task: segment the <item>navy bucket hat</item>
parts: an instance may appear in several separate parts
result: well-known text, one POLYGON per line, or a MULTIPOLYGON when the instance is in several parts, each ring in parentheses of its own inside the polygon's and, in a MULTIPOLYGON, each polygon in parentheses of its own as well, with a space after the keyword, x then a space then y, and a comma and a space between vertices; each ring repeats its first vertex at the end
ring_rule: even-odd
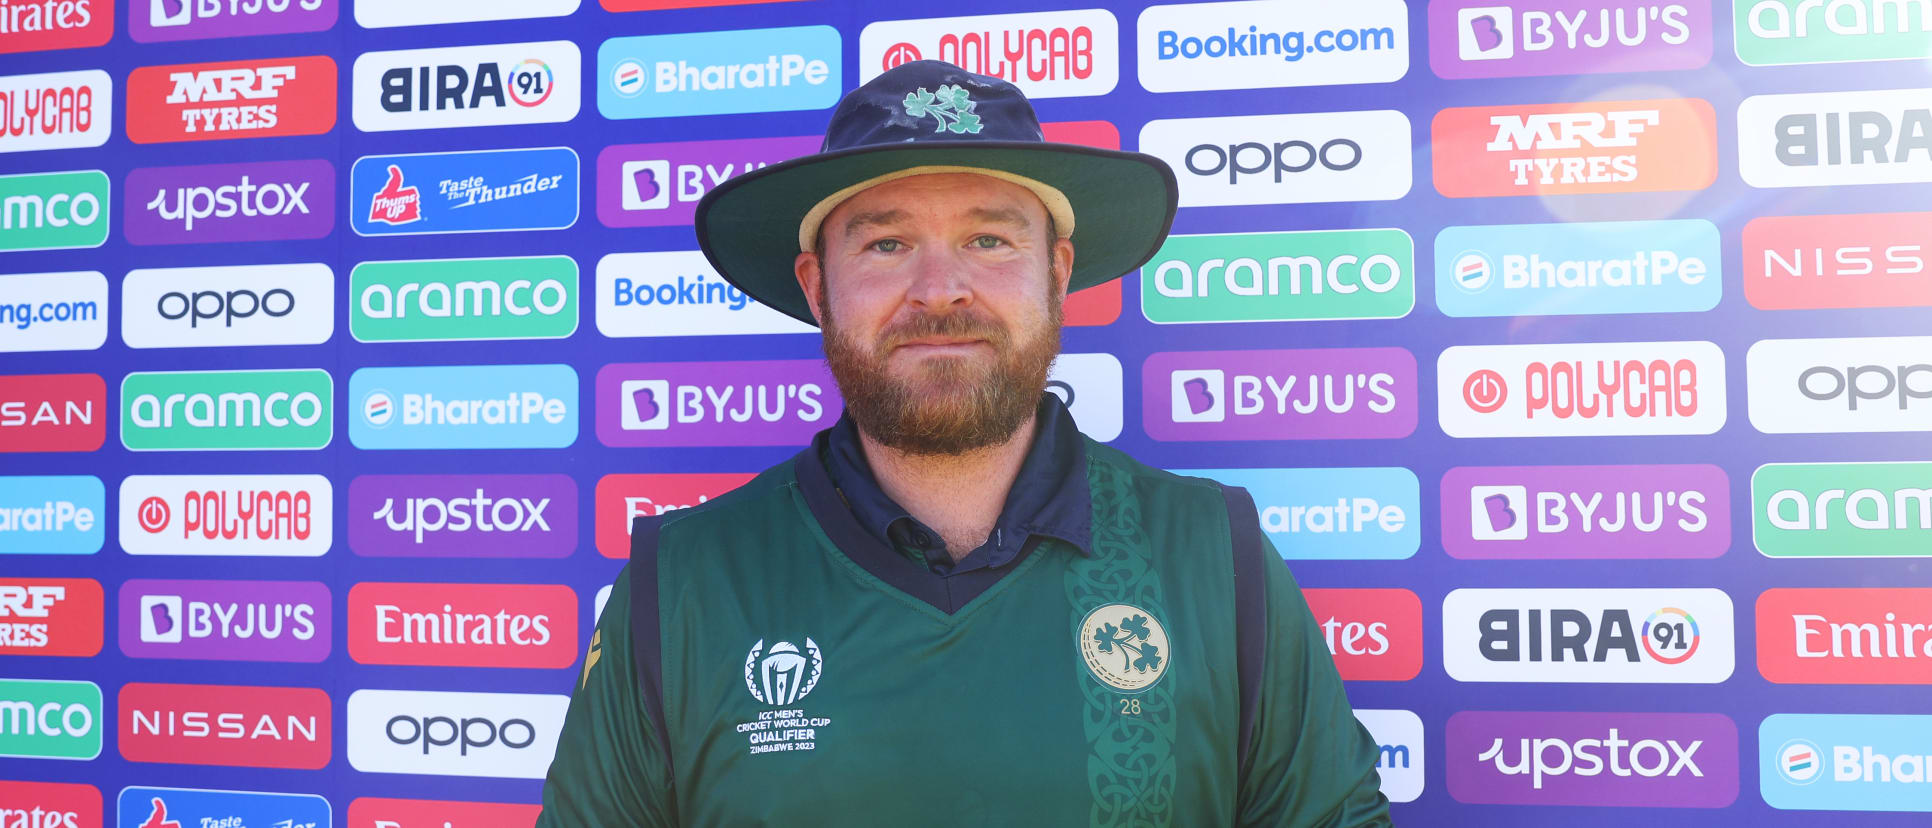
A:
POLYGON ((1177 204, 1177 183, 1170 166, 1154 156, 1045 141, 1032 106, 1017 87, 1001 79, 975 74, 937 60, 903 63, 847 94, 834 111, 820 153, 772 165, 725 181, 702 198, 694 215, 699 247, 721 276, 757 301, 808 324, 816 324, 793 270, 796 254, 813 249, 821 221, 844 200, 872 186, 912 175, 954 172, 983 174, 1023 186, 1042 199, 1060 235, 1071 239, 1076 249, 1069 291, 1106 283, 1138 268, 1154 255, 1170 228, 1177 204))

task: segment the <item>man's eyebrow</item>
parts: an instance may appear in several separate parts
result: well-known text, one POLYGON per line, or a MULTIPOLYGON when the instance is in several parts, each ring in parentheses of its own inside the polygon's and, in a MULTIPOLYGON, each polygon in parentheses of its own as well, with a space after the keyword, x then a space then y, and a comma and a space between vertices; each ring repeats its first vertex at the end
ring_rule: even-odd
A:
POLYGON ((844 234, 848 237, 855 235, 868 226, 885 226, 905 221, 909 216, 906 211, 898 209, 863 212, 854 215, 847 220, 845 227, 844 234))
POLYGON ((968 212, 969 217, 978 221, 1008 224, 1023 230, 1030 227, 1030 221, 1022 210, 1012 207, 994 208, 976 207, 968 212))

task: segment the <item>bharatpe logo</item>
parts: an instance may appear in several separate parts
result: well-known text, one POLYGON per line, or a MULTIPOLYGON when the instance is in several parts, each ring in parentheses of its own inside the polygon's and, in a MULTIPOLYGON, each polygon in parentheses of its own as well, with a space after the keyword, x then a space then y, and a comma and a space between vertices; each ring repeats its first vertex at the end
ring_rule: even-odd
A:
POLYGON ((12 175, 0 175, 0 252, 100 247, 106 240, 109 230, 110 181, 100 169, 12 175))
POLYGON ((1721 714, 1518 711, 1465 711, 1452 714, 1445 728, 1448 791, 1456 801, 1473 804, 1725 808, 1737 800, 1739 781, 1738 734, 1733 720, 1721 714))
POLYGON ((1932 51, 1932 10, 1915 3, 1892 2, 1888 0, 1835 0, 1826 4, 1801 0, 1735 0, 1733 7, 1736 54, 1744 64, 1758 66, 1894 60, 1921 60, 1932 51))
POLYGON ((1436 382, 1438 418, 1444 432, 1454 438, 1714 434, 1727 418, 1724 353, 1710 342, 1640 342, 1474 346, 1451 346, 1438 357, 1436 382))
POLYGON ((350 381, 350 439, 357 448, 374 449, 563 448, 575 442, 578 435, 578 375, 569 365, 514 365, 409 367, 369 367, 356 370, 350 381))
POLYGON ((1932 557, 1932 462, 1780 463, 1762 465, 1752 474, 1753 539, 1760 554, 1773 558, 1932 557))
MULTIPOLYGON (((133 70, 128 81, 129 115, 128 138, 139 144, 323 134, 335 127, 336 64, 330 57, 315 56, 148 67, 133 70)), ((180 0, 150 0, 158 4, 180 0)))
POLYGON ((529 475, 364 475, 354 478, 349 487, 348 518, 350 548, 361 557, 391 557, 562 558, 572 553, 578 544, 576 483, 566 474, 533 474, 529 475))
POLYGON ((1338 349, 1171 352, 1152 354, 1142 366, 1143 422, 1151 438, 1167 441, 1400 438, 1413 433, 1417 420, 1416 369, 1413 356, 1402 348, 1346 348, 1338 349))
POLYGON ((756 302, 736 287, 721 278, 700 251, 669 251, 642 253, 612 253, 599 260, 596 272, 596 320, 600 333, 610 338, 815 333, 817 329, 756 302))
POLYGON ((101 753, 103 731, 108 725, 103 716, 103 698, 99 686, 89 681, 59 681, 0 679, 0 757, 47 759, 93 760, 101 753))
POLYGON ((1712 52, 1711 0, 1684 0, 1680 2, 1637 2, 1633 0, 1534 0, 1499 6, 1491 0, 1456 0, 1431 4, 1428 10, 1430 66, 1439 77, 1453 79, 1697 69, 1709 63, 1712 52))
POLYGON ((105 487, 98 477, 80 475, 55 476, 0 476, 0 554, 53 555, 89 555, 98 553, 103 548, 105 532, 105 487))
POLYGON ((1140 272, 1142 312, 1154 323, 1231 322, 1402 318, 1413 309, 1415 295, 1413 240, 1400 229, 1376 229, 1235 234, 1171 235, 1140 272))
POLYGON ((616 145, 601 150, 596 163, 598 221, 607 227, 688 226, 692 220, 696 203, 710 190, 733 177, 773 164, 817 152, 821 142, 820 136, 785 137, 616 145))
POLYGON ((105 432, 104 412, 106 399, 105 383, 98 374, 0 375, 0 452, 57 452, 98 450, 104 442, 105 432))
POLYGON ((363 132, 568 122, 579 114, 582 90, 581 53, 574 43, 562 40, 443 48, 369 52, 359 55, 353 66, 353 121, 363 132))
POLYGON ((1594 101, 1513 106, 1463 107, 1443 109, 1432 119, 1433 157, 1454 160, 1458 163, 1433 165, 1435 189, 1450 198, 1700 190, 1714 183, 1717 167, 1715 114, 1707 101, 1691 98, 1618 101, 1594 101))
POLYGON ((129 555, 227 555, 261 557, 318 557, 329 551, 332 539, 333 489, 327 478, 321 475, 131 475, 122 481, 119 492, 119 543, 129 555))
POLYGON ((843 403, 824 360, 775 360, 769 361, 651 363, 614 363, 600 368, 596 380, 596 429, 600 442, 609 447, 798 446, 809 444, 813 435, 836 420, 843 403))
POLYGON ((1773 339, 1756 342, 1747 353, 1749 417, 1754 428, 1763 433, 1811 433, 1932 431, 1932 337, 1878 337, 1822 339, 1773 339))
POLYGON ((328 372, 319 369, 218 371, 138 372, 127 375, 121 385, 121 441, 130 451, 306 450, 324 448, 333 436, 333 382, 328 372))
POLYGON ((135 169, 127 176, 124 215, 128 242, 139 245, 311 239, 326 237, 333 228, 335 204, 335 169, 328 161, 320 159, 135 169))
MULTIPOLYGON (((464 0, 419 0, 407 3, 355 3, 354 8, 356 23, 363 28, 379 28, 567 16, 579 8, 582 0, 489 0, 485 2, 471 2, 464 0)), ((694 4, 679 2, 680 7, 694 4)))
MULTIPOLYGON (((315 795, 129 786, 122 790, 117 800, 118 828, 172 827, 177 826, 263 826, 267 828, 329 828, 332 824, 332 811, 327 799, 315 795)), ((164 0, 153 0, 158 5, 164 0)))
POLYGON ((1284 560, 1346 559, 1363 560, 1389 560, 1413 558, 1420 546, 1420 507, 1419 480, 1406 468, 1381 468, 1234 469, 1176 470, 1179 474, 1204 477, 1247 489, 1254 499, 1262 528, 1278 553, 1284 560))
POLYGON ((355 298, 350 315, 350 331, 358 342, 554 339, 569 337, 578 327, 578 267, 569 256, 362 262, 350 272, 350 295, 355 298))
POLYGON ((365 236, 564 229, 575 224, 578 216, 579 162, 576 152, 568 147, 539 148, 360 157, 351 172, 350 223, 357 234, 365 236))
POLYGON ((534 825, 542 809, 542 805, 359 797, 351 801, 348 810, 348 825, 375 828, 432 828, 534 825))
POLYGON ((1152 92, 1168 92, 1394 82, 1406 74, 1409 67, 1409 43, 1406 5, 1395 0, 1372 0, 1345 4, 1303 3, 1288 15, 1274 2, 1230 2, 1151 6, 1140 14, 1137 25, 1138 74, 1142 86, 1152 92))
POLYGON ((1445 672, 1461 682, 1717 684, 1733 674, 1736 637, 1731 599, 1717 589, 1456 589, 1445 597, 1442 611, 1445 672))
POLYGON ((332 338, 334 319, 334 274, 325 263, 146 269, 131 270, 122 282, 121 336, 130 348, 155 348, 321 344, 332 338))
POLYGON ((598 109, 606 119, 617 119, 825 109, 837 104, 842 87, 841 39, 836 28, 824 25, 611 38, 600 44, 597 57, 598 109))
POLYGON ((1903 307, 1932 306, 1932 272, 1927 265, 1927 250, 1932 247, 1932 213, 1886 213, 1874 214, 1762 217, 1747 222, 1742 232, 1745 293, 1752 307, 1768 310, 1828 308, 1903 307))
POLYGON ((1929 757, 1932 753, 1932 715, 1772 714, 1761 723, 1758 732, 1760 794, 1768 805, 1785 810, 1932 812, 1932 800, 1926 796, 1929 757))
MULTIPOLYGON (((104 144, 112 130, 114 89, 111 77, 102 70, 75 71, 7 76, 0 77, 0 153, 53 149, 96 147, 104 144)), ((0 7, 0 18, 18 11, 18 7, 0 7)), ((0 52, 13 51, 0 46, 0 52)))
POLYGON ((748 473, 662 473, 658 474, 612 474, 599 479, 595 492, 595 542, 599 552, 607 558, 626 559, 630 556, 633 521, 640 517, 652 517, 699 505, 737 488, 756 476, 748 473))
POLYGON ((572 665, 578 654, 577 597, 568 586, 534 585, 363 582, 355 585, 348 594, 348 649, 354 662, 365 664, 508 668, 564 669, 572 665))
POLYGON ((335 26, 339 11, 339 0, 126 0, 130 8, 129 35, 133 40, 143 43, 325 31, 335 26))
POLYGON ((1445 315, 1457 317, 1682 312, 1708 311, 1721 299, 1721 247, 1717 227, 1706 220, 1684 220, 1534 224, 1443 228, 1435 241, 1436 301, 1445 315))
POLYGON ((1422 611, 1418 595, 1403 589, 1312 589, 1303 590, 1311 611, 1342 679, 1350 681, 1408 681, 1420 674, 1424 651, 1422 611))
POLYGON ((103 595, 100 582, 90 579, 54 578, 0 578, 0 655, 92 657, 100 653, 103 637, 103 595))
POLYGON ((0 352, 26 352, 98 349, 106 340, 108 293, 105 275, 97 271, 0 275, 0 352))
POLYGON ((1407 116, 1395 110, 1151 120, 1141 129, 1140 150, 1168 161, 1179 179, 1179 202, 1182 207, 1394 200, 1408 194, 1412 184, 1411 126, 1407 116))
POLYGON ((532 779, 544 779, 569 705, 568 695, 416 691, 364 689, 355 691, 348 700, 346 738, 350 765, 361 772, 532 779))
MULTIPOLYGON (((82 48, 103 45, 111 39, 114 28, 113 0, 84 0, 65 3, 22 3, 5 11, 8 26, 0 27, 0 54, 82 48)), ((10 797, 0 796, 0 801, 11 801, 10 797)), ((98 812, 98 793, 94 809, 98 812)))
POLYGON ((118 746, 123 759, 137 762, 320 770, 331 759, 332 719, 330 697, 322 689, 304 688, 185 684, 129 683, 118 692, 118 746))
POLYGON ((935 58, 974 73, 1006 79, 1031 99, 1106 94, 1117 86, 1119 70, 1118 23, 1113 13, 1104 9, 1072 10, 872 22, 861 31, 859 51, 860 83, 868 82, 905 62, 935 58))
POLYGON ((212 660, 317 663, 327 658, 331 645, 331 596, 327 586, 317 581, 135 580, 126 581, 118 591, 119 647, 128 657, 212 660))
POLYGON ((1867 588, 1819 589, 1769 589, 1760 595, 1756 605, 1758 666, 1761 673, 1771 682, 1786 684, 1924 685, 1932 682, 1932 612, 1932 588, 1867 588))
POLYGON ((1750 96, 1738 106, 1739 173, 1746 183, 1759 188, 1932 182, 1932 102, 1932 88, 1750 96))
POLYGON ((1411 711, 1355 708, 1352 714, 1367 731, 1378 748, 1376 768, 1380 779, 1380 790, 1392 802, 1412 802, 1423 792, 1425 778, 1425 746, 1424 727, 1419 717, 1411 711))
POLYGON ((1443 475, 1441 544, 1449 555, 1463 559, 1548 560, 1561 559, 1677 559, 1716 558, 1727 552, 1731 542, 1730 483, 1720 467, 1709 465, 1457 467, 1443 475))

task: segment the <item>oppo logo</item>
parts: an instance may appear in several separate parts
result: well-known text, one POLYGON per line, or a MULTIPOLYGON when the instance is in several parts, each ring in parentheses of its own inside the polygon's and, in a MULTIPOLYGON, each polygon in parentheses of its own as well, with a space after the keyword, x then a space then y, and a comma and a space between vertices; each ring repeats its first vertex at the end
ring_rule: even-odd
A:
POLYGON ((1872 401, 1896 401, 1897 408, 1904 411, 1916 400, 1932 398, 1932 363, 1895 366, 1865 365, 1837 367, 1820 365, 1805 369, 1798 377, 1799 391, 1808 398, 1821 401, 1844 400, 1848 411, 1857 411, 1861 400, 1872 401), (1924 378, 1923 388, 1914 382, 1914 378, 1924 378))
POLYGON ((1751 424, 1764 433, 1889 432, 1932 430, 1932 353, 1932 337, 1876 337, 1864 338, 1765 340, 1752 345, 1747 354, 1748 394, 1751 424))
POLYGON ((363 689, 352 694, 348 702, 348 752, 351 765, 362 772, 539 779, 545 776, 569 703, 568 696, 524 694, 363 689))
POLYGON ((1276 141, 1271 144, 1253 141, 1227 145, 1201 144, 1190 149, 1185 156, 1186 169, 1197 175, 1209 176, 1227 172, 1229 185, 1239 183, 1239 176, 1266 173, 1271 174, 1274 183, 1282 183, 1284 174, 1300 173, 1317 167, 1338 172, 1352 169, 1362 161, 1362 146, 1344 137, 1324 141, 1319 147, 1305 140, 1276 141), (1211 167, 1203 161, 1203 151, 1213 158, 1211 167))
POLYGON ((1141 129, 1139 147, 1190 174, 1180 176, 1180 205, 1203 206, 1390 200, 1407 195, 1412 183, 1411 125, 1406 115, 1394 110, 1153 120, 1141 129))
POLYGON ((220 320, 223 327, 233 328, 236 319, 247 319, 259 313, 270 318, 285 317, 294 311, 296 300, 294 294, 287 289, 277 288, 261 293, 248 289, 237 289, 224 292, 212 291, 196 291, 191 294, 175 291, 163 294, 155 305, 156 312, 161 318, 171 321, 187 320, 190 328, 198 327, 204 321, 220 320))

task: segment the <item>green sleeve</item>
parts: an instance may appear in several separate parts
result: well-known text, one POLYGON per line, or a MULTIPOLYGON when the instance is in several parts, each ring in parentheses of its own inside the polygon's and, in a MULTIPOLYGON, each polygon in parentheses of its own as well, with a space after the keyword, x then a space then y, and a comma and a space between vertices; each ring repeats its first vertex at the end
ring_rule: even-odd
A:
POLYGON ((1263 534, 1267 629, 1265 654, 1248 755, 1241 758, 1244 770, 1238 795, 1238 825, 1277 828, 1367 828, 1392 825, 1387 799, 1382 795, 1376 766, 1379 750, 1365 728, 1355 718, 1321 632, 1293 576, 1263 534))
MULTIPOLYGON (((604 826, 637 826, 641 828, 668 828, 677 824, 668 764, 658 741, 657 724, 649 718, 640 690, 632 643, 630 616, 632 607, 627 566, 617 577, 600 621, 596 626, 543 790, 543 808, 535 828, 600 828, 604 826)), ((655 601, 646 601, 644 611, 655 611, 655 601)))

